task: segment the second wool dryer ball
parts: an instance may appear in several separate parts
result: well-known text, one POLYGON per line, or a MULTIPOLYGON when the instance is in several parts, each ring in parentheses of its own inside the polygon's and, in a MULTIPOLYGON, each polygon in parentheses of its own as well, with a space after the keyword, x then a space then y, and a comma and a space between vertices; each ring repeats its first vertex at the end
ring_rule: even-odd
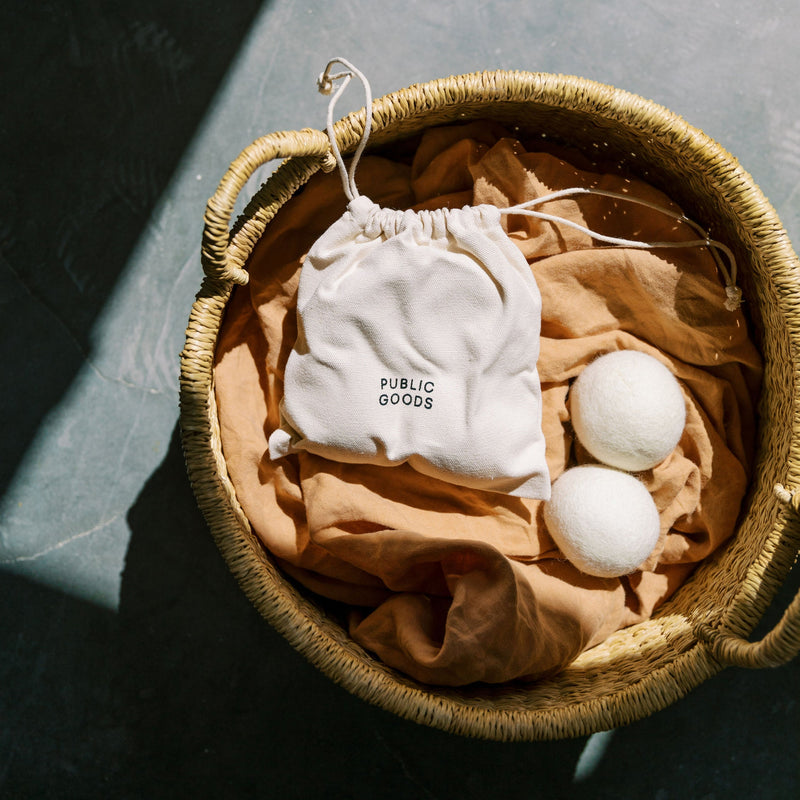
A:
POLYGON ((668 368, 652 356, 634 350, 625 350, 606 354, 589 364, 573 383, 570 390, 571 420, 576 436, 593 457, 606 464, 626 471, 643 471, 656 466, 672 452, 682 435, 686 419, 685 401, 680 386, 668 368))
POLYGON ((551 499, 544 507, 544 519, 551 537, 567 559, 583 573, 603 578, 618 577, 633 572, 650 556, 657 544, 660 531, 660 521, 658 511, 648 490, 632 475, 603 466, 585 465, 567 470, 554 482, 551 499))

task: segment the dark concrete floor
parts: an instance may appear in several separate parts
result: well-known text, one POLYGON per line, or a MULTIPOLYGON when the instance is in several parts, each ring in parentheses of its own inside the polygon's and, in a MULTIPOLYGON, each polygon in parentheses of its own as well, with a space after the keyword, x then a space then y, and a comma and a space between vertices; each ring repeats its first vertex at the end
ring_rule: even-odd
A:
MULTIPOLYGON (((177 433, 177 362, 191 301, 200 281, 199 244, 204 204, 230 160, 251 140, 269 131, 323 126, 324 106, 313 83, 329 55, 348 56, 370 76, 376 96, 417 81, 491 67, 579 74, 645 95, 676 111, 729 148, 765 190, 794 241, 800 242, 800 91, 799 5, 788 2, 659 2, 655 0, 406 3, 278 0, 259 2, 53 0, 0 4, 0 74, 5 112, 0 123, 0 350, 7 364, 0 411, 7 421, 0 456, 0 798, 316 797, 465 798, 791 798, 800 796, 800 661, 768 672, 725 671, 667 710, 628 728, 566 742, 512 745, 464 740, 399 720, 346 694, 312 668, 260 619, 234 583, 209 538, 187 483, 177 433)), ((761 628, 771 625, 799 586, 796 574, 787 583, 761 628)))

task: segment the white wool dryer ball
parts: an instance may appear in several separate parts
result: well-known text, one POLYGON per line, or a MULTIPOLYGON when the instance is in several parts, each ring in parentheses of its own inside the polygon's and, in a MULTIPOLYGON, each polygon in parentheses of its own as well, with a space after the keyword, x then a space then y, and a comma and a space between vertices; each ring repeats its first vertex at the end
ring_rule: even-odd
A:
POLYGON ((650 493, 642 483, 630 474, 602 466, 586 465, 568 469, 553 483, 551 499, 544 504, 544 519, 551 536, 566 558, 581 571, 589 575, 606 578, 622 576, 633 572, 651 555, 658 541, 660 530, 659 514, 650 493))
POLYGON ((589 364, 573 383, 570 390, 571 418, 575 434, 586 449, 602 463, 628 471, 643 471, 656 466, 673 451, 681 437, 686 421, 685 401, 680 386, 668 368, 652 356, 634 350, 624 350, 606 354, 589 364))

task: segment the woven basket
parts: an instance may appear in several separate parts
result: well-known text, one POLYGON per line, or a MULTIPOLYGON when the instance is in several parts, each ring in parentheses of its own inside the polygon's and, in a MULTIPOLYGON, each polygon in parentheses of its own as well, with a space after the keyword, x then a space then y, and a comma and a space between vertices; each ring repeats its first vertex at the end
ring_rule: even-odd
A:
MULTIPOLYGON (((246 260, 275 213, 317 170, 334 168, 327 135, 318 130, 272 133, 252 143, 232 164, 207 206, 203 244, 205 278, 190 316, 181 372, 181 428, 189 475, 198 501, 225 560, 258 611, 320 670, 352 693, 402 717, 462 735, 501 740, 555 739, 588 734, 638 720, 676 701, 725 666, 767 667, 785 663, 800 651, 800 593, 777 625, 760 643, 746 641, 791 568, 800 542, 800 411, 798 387, 800 368, 800 264, 773 208, 737 161, 714 141, 667 110, 637 96, 580 78, 525 72, 492 72, 454 77, 411 87, 375 101, 370 148, 400 141, 428 127, 476 119, 495 119, 522 136, 537 135, 612 159, 665 192, 735 252, 752 332, 765 361, 758 436, 758 462, 734 538, 722 552, 705 562, 652 619, 619 632, 581 656, 557 676, 533 683, 446 689, 421 684, 389 668, 354 643, 320 603, 286 579, 254 536, 230 482, 220 442, 213 379, 214 350, 232 285, 247 283, 246 260), (257 193, 231 231, 229 227, 236 197, 256 168, 275 158, 287 159, 257 193)), ((353 152, 364 130, 364 109, 336 123, 335 134, 343 153, 353 152)))

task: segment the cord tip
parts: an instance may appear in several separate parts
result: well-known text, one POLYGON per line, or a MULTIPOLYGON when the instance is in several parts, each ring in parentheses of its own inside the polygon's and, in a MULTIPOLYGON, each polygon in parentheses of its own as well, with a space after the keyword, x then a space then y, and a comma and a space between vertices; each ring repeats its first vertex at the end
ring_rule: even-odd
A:
POLYGON ((743 302, 742 290, 737 286, 732 284, 725 287, 726 299, 724 305, 727 310, 731 311, 735 311, 739 309, 743 302))

